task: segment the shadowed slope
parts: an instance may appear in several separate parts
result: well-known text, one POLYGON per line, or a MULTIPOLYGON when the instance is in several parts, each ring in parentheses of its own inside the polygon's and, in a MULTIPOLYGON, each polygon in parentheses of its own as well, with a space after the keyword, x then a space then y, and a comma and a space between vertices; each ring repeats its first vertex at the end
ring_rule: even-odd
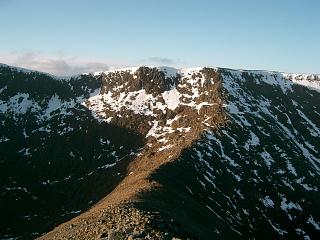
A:
POLYGON ((99 86, 99 82, 93 76, 81 76, 74 79, 60 81, 47 75, 35 72, 26 72, 3 66, 0 70, 0 134, 0 186, 1 190, 0 201, 0 238, 21 237, 25 239, 32 239, 56 225, 69 219, 83 212, 111 191, 125 175, 127 165, 139 148, 144 145, 144 140, 136 132, 116 126, 112 124, 99 123, 85 107, 81 105, 82 99, 88 98, 91 92, 99 86))

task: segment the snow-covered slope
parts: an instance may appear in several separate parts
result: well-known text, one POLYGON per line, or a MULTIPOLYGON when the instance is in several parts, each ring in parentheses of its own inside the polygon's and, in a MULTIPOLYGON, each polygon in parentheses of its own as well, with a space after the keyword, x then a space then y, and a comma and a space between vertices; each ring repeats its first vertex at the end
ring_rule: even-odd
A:
MULTIPOLYGON (((189 169, 197 169, 191 176, 182 174, 180 180, 173 180, 175 184, 185 188, 186 195, 191 199, 199 202, 198 206, 207 209, 207 214, 203 214, 203 224, 209 220, 213 238, 251 239, 317 239, 320 234, 319 202, 320 170, 320 121, 319 92, 290 83, 279 74, 244 71, 220 70, 224 88, 228 96, 224 104, 228 115, 229 123, 219 129, 218 133, 210 131, 205 132, 199 141, 194 142, 193 146, 184 152, 176 163, 163 168, 154 177, 160 179, 178 169, 184 173, 189 169)), ((168 183, 163 181, 165 189, 169 189, 168 183)))

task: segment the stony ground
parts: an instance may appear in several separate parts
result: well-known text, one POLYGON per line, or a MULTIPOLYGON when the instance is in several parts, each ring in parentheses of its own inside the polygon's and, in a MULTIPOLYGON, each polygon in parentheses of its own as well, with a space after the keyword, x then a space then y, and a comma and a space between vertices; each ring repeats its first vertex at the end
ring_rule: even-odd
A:
POLYGON ((39 238, 40 239, 106 239, 104 240, 141 239, 159 240, 166 239, 183 239, 178 236, 185 235, 185 234, 182 228, 172 219, 163 217, 157 212, 149 212, 137 209, 138 208, 133 207, 132 203, 128 202, 117 206, 110 206, 104 209, 99 210, 90 215, 85 215, 84 217, 80 217, 58 229, 58 230, 39 238), (66 237, 65 232, 69 232, 66 237))

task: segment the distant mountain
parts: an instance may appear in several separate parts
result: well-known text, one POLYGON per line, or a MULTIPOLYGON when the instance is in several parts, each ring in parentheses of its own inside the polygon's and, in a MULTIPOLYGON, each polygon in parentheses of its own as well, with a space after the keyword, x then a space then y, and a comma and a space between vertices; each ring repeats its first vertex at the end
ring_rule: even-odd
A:
POLYGON ((165 67, 144 67, 113 70, 61 79, 50 75, 0 64, 0 239, 32 239, 43 235, 40 239, 214 239, 317 239, 320 235, 319 189, 320 181, 320 75, 290 74, 276 72, 236 70, 209 67, 181 69, 165 67))

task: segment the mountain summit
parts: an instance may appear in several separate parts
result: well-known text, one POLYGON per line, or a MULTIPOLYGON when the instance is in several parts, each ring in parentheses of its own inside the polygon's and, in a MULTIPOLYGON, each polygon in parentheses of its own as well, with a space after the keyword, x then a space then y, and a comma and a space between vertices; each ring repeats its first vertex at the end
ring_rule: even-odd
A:
POLYGON ((100 72, 62 79, 46 74, 0 65, 0 238, 43 239, 250 239, 315 239, 320 236, 319 200, 320 172, 320 76, 262 71, 235 70, 209 67, 178 69, 167 67, 141 67, 100 72))

